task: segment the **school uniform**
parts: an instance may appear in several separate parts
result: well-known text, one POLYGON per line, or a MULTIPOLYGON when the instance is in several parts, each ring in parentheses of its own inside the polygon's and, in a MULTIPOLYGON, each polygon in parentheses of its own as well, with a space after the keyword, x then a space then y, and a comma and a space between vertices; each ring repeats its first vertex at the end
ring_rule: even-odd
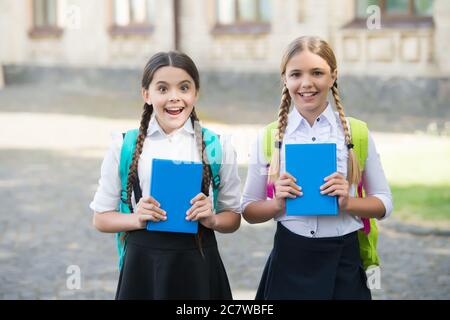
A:
MULTIPOLYGON (((202 231, 201 242, 201 253, 197 241, 198 235, 168 232, 150 232, 146 230, 132 231, 128 233, 126 253, 120 275, 115 299, 232 299, 228 278, 218 250, 214 231, 202 226, 199 222, 199 227, 202 231)), ((154 115, 152 114, 138 166, 139 186, 144 196, 150 194, 152 158, 157 158, 201 162, 191 121, 187 120, 183 127, 168 135, 160 127, 154 115)), ((121 184, 119 173, 120 154, 123 140, 122 133, 113 133, 113 142, 102 163, 99 185, 90 208, 96 212, 119 211, 121 184)), ((220 136, 223 158, 219 172, 220 180, 216 212, 228 210, 240 213, 240 181, 237 170, 236 154, 230 142, 226 137, 220 136)), ((138 201, 133 191, 132 200, 134 212, 138 201)), ((212 187, 209 195, 213 197, 212 187)))
MULTIPOLYGON (((256 299, 371 299, 370 292, 366 284, 366 276, 359 255, 357 231, 363 227, 361 219, 345 212, 341 212, 336 216, 318 216, 311 212, 312 216, 288 216, 284 213, 276 217, 277 229, 274 239, 274 246, 265 267, 257 293, 256 299)), ((323 113, 319 116, 311 127, 294 106, 289 115, 280 155, 280 175, 285 171, 285 145, 299 143, 335 143, 337 152, 337 172, 347 177, 348 150, 346 146, 344 132, 337 111, 336 113, 329 103, 323 113)), ((263 131, 261 131, 251 148, 248 173, 242 199, 242 211, 251 202, 267 199, 266 190, 268 166, 263 149, 263 131)), ((374 142, 369 131, 368 144, 368 153, 363 174, 366 196, 374 196, 381 200, 386 210, 383 220, 392 213, 392 196, 377 153, 374 142)), ((349 192, 351 196, 355 194, 355 186, 351 185, 349 192)))

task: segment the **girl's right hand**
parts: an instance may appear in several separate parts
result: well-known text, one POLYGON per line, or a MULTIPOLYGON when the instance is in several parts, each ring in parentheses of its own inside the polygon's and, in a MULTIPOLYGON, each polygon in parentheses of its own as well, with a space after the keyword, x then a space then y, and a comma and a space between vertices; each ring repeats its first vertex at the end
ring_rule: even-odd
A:
POLYGON ((162 220, 164 221, 167 219, 165 211, 160 208, 160 204, 153 197, 150 196, 146 197, 142 197, 139 201, 136 207, 136 212, 132 215, 135 220, 135 224, 138 229, 145 229, 148 221, 152 221, 157 222, 162 220))
POLYGON ((278 179, 275 183, 275 198, 277 202, 278 212, 276 213, 284 213, 285 207, 286 198, 294 199, 298 196, 302 196, 301 187, 296 184, 297 179, 288 173, 284 172, 278 179))

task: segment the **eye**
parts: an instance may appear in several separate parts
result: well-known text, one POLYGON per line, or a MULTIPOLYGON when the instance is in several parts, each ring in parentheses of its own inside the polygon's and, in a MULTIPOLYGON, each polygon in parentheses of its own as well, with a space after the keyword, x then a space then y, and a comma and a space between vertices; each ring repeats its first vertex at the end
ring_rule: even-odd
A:
POLYGON ((301 74, 298 72, 293 72, 295 73, 291 73, 290 76, 292 78, 296 78, 300 77, 301 74))
POLYGON ((168 89, 164 86, 160 86, 159 85, 158 90, 160 93, 165 93, 167 90, 168 89))
POLYGON ((323 73, 320 71, 313 71, 313 75, 316 76, 321 76, 323 73))
POLYGON ((180 87, 181 91, 186 92, 189 90, 189 85, 185 85, 187 84, 183 85, 180 87))

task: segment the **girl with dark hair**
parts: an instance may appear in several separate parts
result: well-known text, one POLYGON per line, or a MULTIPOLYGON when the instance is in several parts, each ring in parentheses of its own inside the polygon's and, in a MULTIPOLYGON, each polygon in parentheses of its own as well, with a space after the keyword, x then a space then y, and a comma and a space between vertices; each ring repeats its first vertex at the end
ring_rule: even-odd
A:
MULTIPOLYGON (((218 175, 220 183, 213 207, 212 174, 208 159, 202 128, 194 108, 200 87, 198 71, 193 61, 185 54, 178 52, 162 52, 154 55, 145 66, 142 81, 142 94, 145 104, 126 182, 126 188, 122 188, 119 168, 123 138, 122 134, 114 135, 112 144, 102 164, 99 186, 90 207, 94 212, 94 225, 99 231, 119 234, 120 276, 115 299, 231 299, 232 296, 227 275, 218 250, 214 232, 230 233, 236 231, 240 224, 240 181, 238 177, 235 152, 229 141, 221 136, 222 161, 218 175), (145 230, 147 222, 170 219, 157 200, 150 196, 151 166, 153 158, 203 162, 202 192, 192 199, 192 206, 186 214, 186 219, 199 222, 199 230, 197 234, 165 232, 150 232, 145 230), (131 214, 123 214, 125 210, 131 214)), ((175 193, 172 199, 178 200, 175 193)))

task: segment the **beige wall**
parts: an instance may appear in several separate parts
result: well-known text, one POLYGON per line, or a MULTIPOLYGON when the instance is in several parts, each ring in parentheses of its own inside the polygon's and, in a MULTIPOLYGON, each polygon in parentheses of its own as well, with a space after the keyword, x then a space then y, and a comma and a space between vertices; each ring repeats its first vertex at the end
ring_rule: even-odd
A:
POLYGON ((158 1, 158 13, 155 25, 155 32, 150 35, 120 36, 112 37, 108 31, 111 19, 111 0, 86 1, 82 0, 58 0, 58 24, 64 30, 62 36, 58 38, 29 38, 28 33, 31 26, 31 0, 1 0, 0 5, 0 40, 1 45, 0 62, 6 64, 24 64, 57 65, 83 67, 89 66, 106 67, 141 66, 151 54, 161 50, 168 50, 172 48, 173 38, 173 24, 170 19, 173 15, 172 1, 158 1), (79 26, 71 24, 71 11, 73 7, 80 9, 80 22, 79 26))
MULTIPOLYGON (((341 29, 341 26, 353 19, 354 0, 272 0, 272 11, 271 32, 266 34, 226 34, 214 35, 211 31, 215 22, 214 0, 180 0, 180 41, 181 49, 191 55, 201 69, 253 72, 277 72, 283 50, 290 41, 300 35, 318 35, 328 40, 335 49, 341 74, 397 75, 435 77, 450 77, 450 0, 436 0, 434 11, 435 29, 386 29, 370 31, 366 29, 341 29)), ((60 38, 31 39, 28 34, 31 24, 31 0, 2 0, 0 4, 0 64, 25 64, 108 67, 142 67, 148 57, 157 51, 173 49, 173 1, 158 1, 155 28, 152 35, 112 37, 108 31, 111 19, 111 0, 59 0, 59 22, 64 31, 60 38), (72 5, 80 9, 81 23, 79 29, 67 26, 67 11, 72 5)))

